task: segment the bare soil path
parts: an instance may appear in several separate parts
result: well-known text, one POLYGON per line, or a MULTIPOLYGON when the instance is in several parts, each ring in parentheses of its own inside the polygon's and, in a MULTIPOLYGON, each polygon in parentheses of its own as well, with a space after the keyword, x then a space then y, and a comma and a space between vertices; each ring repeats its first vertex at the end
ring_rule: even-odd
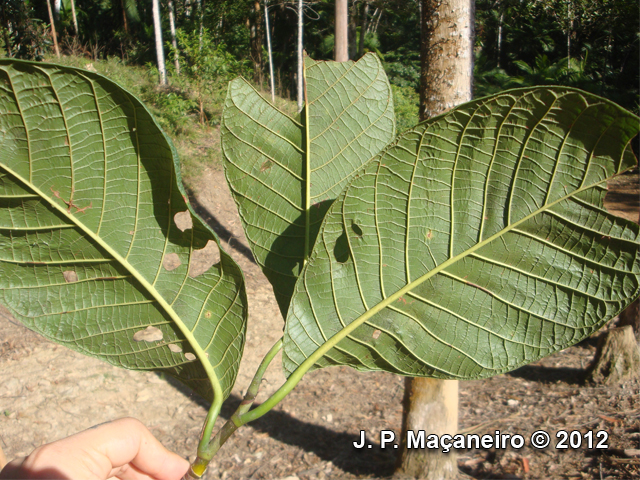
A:
MULTIPOLYGON (((479 434, 509 433, 529 437, 534 430, 544 429, 553 435, 559 430, 573 431, 604 430, 609 434, 608 451, 534 449, 527 445, 521 449, 468 450, 459 453, 460 478, 586 479, 595 478, 625 479, 640 478, 640 458, 630 455, 629 449, 640 449, 640 384, 636 381, 608 389, 581 384, 583 372, 593 355, 596 341, 591 340, 511 373, 486 380, 461 382, 460 429, 479 434)), ((0 308, 0 445, 9 459, 27 454, 37 446, 120 416, 133 416, 144 422, 164 445, 187 458, 193 457, 207 404, 174 381, 157 374, 125 371, 54 344, 19 325, 6 310, 0 308)), ((205 476, 209 479, 285 479, 289 480, 385 478, 392 474, 396 450, 378 448, 379 431, 383 429, 400 430, 403 379, 386 373, 361 374, 344 367, 312 372, 276 409, 254 423, 240 429, 223 448, 205 476), (356 450, 352 444, 360 438, 360 429, 377 445, 371 449, 356 450)), ((246 274, 250 303, 250 316, 246 348, 238 381, 223 411, 221 422, 234 411, 260 360, 281 334, 283 324, 269 285, 253 261, 221 170, 208 168, 190 195, 201 216, 212 225, 246 274)), ((637 222, 638 216, 638 172, 617 178, 608 208, 637 222)), ((284 379, 278 368, 271 368, 264 383, 258 402, 276 389, 284 379)))

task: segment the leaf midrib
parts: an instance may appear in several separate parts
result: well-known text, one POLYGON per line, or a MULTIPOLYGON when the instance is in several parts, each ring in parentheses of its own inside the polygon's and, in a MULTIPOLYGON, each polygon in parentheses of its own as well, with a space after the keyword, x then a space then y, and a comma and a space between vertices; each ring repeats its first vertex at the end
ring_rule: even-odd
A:
MULTIPOLYGON (((294 371, 306 371, 310 368, 335 346, 358 327, 375 315, 390 305, 406 293, 412 290, 451 265, 500 237, 531 218, 549 209, 555 205, 591 188, 606 183, 606 179, 588 186, 582 187, 538 209, 463 252, 449 259, 415 280, 377 304, 369 310, 354 320, 341 330, 335 334, 308 357, 294 371)), ((343 194, 344 199, 347 195, 351 185, 349 185, 343 194)), ((317 317, 313 316, 317 323, 317 317)), ((294 376, 293 372, 290 378, 294 376)))
POLYGON ((183 322, 173 308, 149 282, 123 257, 75 216, 70 214, 60 205, 34 185, 27 181, 23 177, 6 165, 2 164, 0 166, 8 173, 28 188, 32 190, 41 198, 79 228, 124 267, 145 289, 164 310, 188 340, 206 372, 211 382, 214 393, 213 405, 222 405, 222 390, 216 374, 204 351, 192 333, 183 322))

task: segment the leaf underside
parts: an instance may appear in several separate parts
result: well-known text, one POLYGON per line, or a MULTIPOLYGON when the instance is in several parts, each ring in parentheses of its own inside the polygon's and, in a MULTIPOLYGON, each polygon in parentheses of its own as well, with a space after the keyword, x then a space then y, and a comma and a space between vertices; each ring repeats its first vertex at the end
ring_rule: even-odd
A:
POLYGON ((603 207, 607 179, 636 164, 628 142, 638 133, 639 118, 606 100, 568 88, 519 89, 472 102, 424 123, 405 134, 358 172, 329 210, 308 263, 297 284, 286 323, 283 362, 287 376, 333 335, 341 341, 317 362, 314 368, 346 364, 360 370, 385 370, 405 375, 444 378, 482 378, 510 370, 580 341, 617 314, 640 293, 639 225, 610 215, 603 207))
POLYGON ((117 366, 139 370, 161 370, 177 378, 209 400, 219 391, 225 399, 234 383, 244 343, 247 308, 244 281, 238 266, 222 249, 203 266, 195 260, 207 250, 215 254, 220 245, 217 236, 192 212, 182 188, 175 149, 139 100, 103 76, 86 71, 47 64, 2 60, 0 64, 0 302, 27 326, 54 341, 117 366), (180 230, 175 215, 183 222, 180 230))
POLYGON ((281 311, 285 317, 296 280, 312 247, 322 220, 331 203, 340 193, 353 173, 380 151, 395 137, 395 121, 390 87, 380 61, 374 54, 367 54, 357 62, 316 62, 306 59, 305 72, 307 105, 300 121, 285 114, 263 98, 248 82, 240 78, 231 82, 225 104, 221 131, 226 176, 236 202, 253 255, 272 285, 281 311))

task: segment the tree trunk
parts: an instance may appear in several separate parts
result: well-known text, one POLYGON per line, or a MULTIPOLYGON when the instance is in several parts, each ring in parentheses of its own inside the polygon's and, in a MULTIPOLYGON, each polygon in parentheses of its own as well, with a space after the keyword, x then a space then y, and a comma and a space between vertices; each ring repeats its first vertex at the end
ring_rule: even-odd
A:
POLYGON ((53 16, 56 22, 60 20, 60 13, 62 4, 62 0, 54 0, 53 12, 53 16))
POLYGON ((348 51, 349 59, 355 59, 357 54, 357 5, 354 1, 351 4, 351 11, 349 15, 348 22, 348 51))
POLYGON ((79 35, 79 31, 76 13, 75 8, 75 0, 70 0, 71 9, 72 13, 72 18, 74 26, 75 35, 77 36, 79 35))
POLYGON ((261 5, 259 0, 254 0, 253 3, 252 11, 249 18, 250 22, 250 55, 253 63, 254 75, 254 82, 262 86, 262 81, 263 67, 264 63, 262 53, 263 38, 262 19, 261 17, 262 13, 261 5))
POLYGON ((600 337, 595 357, 587 372, 587 379, 594 383, 606 385, 614 385, 639 376, 640 370, 640 352, 631 325, 612 329, 600 337))
POLYGON ((47 4, 48 10, 51 26, 51 33, 53 41, 56 54, 59 59, 60 57, 60 53, 57 40, 57 36, 55 28, 55 24, 50 0, 47 0, 47 4))
POLYGON ((302 111, 304 100, 303 65, 304 67, 303 42, 303 0, 298 0, 298 38, 297 53, 298 59, 297 82, 297 98, 298 112, 302 111))
POLYGON ((160 11, 159 0, 152 0, 152 11, 154 24, 155 38, 155 44, 157 60, 157 64, 159 73, 159 80, 161 85, 166 85, 166 72, 164 56, 162 35, 161 26, 160 11))
POLYGON ((174 66, 176 71, 176 75, 180 75, 180 70, 179 55, 176 36, 176 30, 175 25, 173 0, 168 0, 169 18, 170 29, 172 45, 174 52, 174 66))
POLYGON ((125 0, 121 0, 122 11, 123 15, 123 22, 124 30, 126 35, 129 35, 129 31, 127 15, 125 5, 125 0))
MULTIPOLYGON (((619 321, 617 325, 618 327, 625 326, 631 326, 632 328, 637 342, 640 342, 640 314, 639 301, 640 299, 636 299, 633 303, 626 308, 619 316, 619 321)), ((640 224, 640 217, 638 221, 640 224)))
POLYGON ((204 25, 204 18, 205 0, 198 0, 199 23, 199 52, 201 52, 203 47, 204 25))
POLYGON ((264 7, 265 22, 265 26, 267 45, 270 84, 272 103, 276 104, 275 103, 275 88, 274 81, 273 64, 271 42, 270 30, 269 21, 268 0, 265 0, 264 7))
MULTIPOLYGON (((421 51, 420 117, 422 121, 472 99, 474 23, 474 0, 422 0, 421 15, 422 30, 421 51)), ((402 474, 416 478, 434 480, 458 478, 456 455, 453 451, 445 454, 438 450, 407 449, 406 440, 408 431, 455 435, 458 429, 458 382, 454 380, 442 380, 419 378, 407 378, 405 384, 405 396, 403 417, 402 448, 398 461, 397 469, 402 474)))
POLYGON ((336 0, 335 5, 335 26, 334 51, 335 61, 340 62, 344 62, 349 59, 348 48, 348 0, 336 0))
POLYGON ((366 32, 367 24, 369 9, 369 3, 365 1, 363 8, 363 13, 360 24, 360 39, 358 49, 358 58, 362 57, 364 53, 364 47, 366 32))

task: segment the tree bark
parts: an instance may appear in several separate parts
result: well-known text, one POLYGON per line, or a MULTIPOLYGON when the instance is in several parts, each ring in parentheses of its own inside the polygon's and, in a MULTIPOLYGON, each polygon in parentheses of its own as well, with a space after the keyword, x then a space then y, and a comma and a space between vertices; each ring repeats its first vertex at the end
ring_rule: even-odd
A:
POLYGON ((161 85, 166 85, 166 72, 164 56, 163 44, 161 27, 160 12, 159 0, 152 0, 152 11, 154 24, 155 38, 155 43, 157 63, 159 74, 159 80, 161 85))
POLYGON ((474 4, 474 0, 422 0, 423 38, 421 48, 421 62, 420 119, 426 119, 443 112, 459 104, 470 100, 472 96, 473 72, 474 4))
MULTIPOLYGON (((421 64, 420 117, 422 121, 472 99, 474 23, 474 0, 422 0, 421 11, 421 64)), ((402 447, 397 466, 399 473, 416 478, 431 480, 453 479, 458 477, 456 454, 452 451, 446 454, 438 450, 407 449, 406 440, 408 431, 455 435, 458 429, 458 382, 454 380, 440 380, 424 378, 407 378, 405 384, 405 394, 403 418, 402 447)))
POLYGON ((335 61, 340 62, 348 61, 349 57, 348 50, 348 0, 336 0, 335 5, 335 26, 334 51, 335 61))
POLYGON ((638 378, 640 371, 640 352, 631 325, 612 329, 600 337, 595 357, 587 372, 587 379, 595 384, 614 385, 633 378, 638 378))
MULTIPOLYGON (((632 327, 633 331, 636 341, 640 343, 640 314, 639 301, 640 299, 636 299, 633 303, 626 308, 619 316, 619 321, 617 325, 618 327, 627 326, 627 325, 632 327)), ((639 217, 638 223, 640 223, 640 219, 639 217)))
POLYGON ((275 91, 274 78, 273 65, 272 52, 269 19, 268 0, 264 0, 265 29, 266 34, 269 71, 270 84, 272 103, 276 104, 275 103, 275 91))
POLYGON ((174 66, 176 71, 176 75, 180 75, 180 68, 179 55, 177 43, 175 23, 175 15, 173 3, 173 0, 168 0, 169 19, 171 38, 172 45, 174 52, 174 66))
POLYGON ((297 83, 297 96, 298 112, 302 111, 304 100, 304 95, 303 70, 304 66, 303 43, 303 0, 298 0, 298 43, 297 47, 298 60, 297 83))
POLYGON ((57 36, 55 28, 55 24, 50 0, 47 0, 47 4, 48 10, 51 26, 51 33, 53 41, 56 54, 59 59, 60 57, 60 53, 57 40, 57 36))
POLYGON ((74 26, 75 35, 77 36, 79 35, 79 31, 76 13, 75 8, 75 0, 70 0, 72 14, 72 18, 74 26))
POLYGON ((121 0, 122 11, 123 15, 123 22, 124 30, 126 35, 129 35, 129 31, 127 15, 125 5, 125 0, 121 0))

